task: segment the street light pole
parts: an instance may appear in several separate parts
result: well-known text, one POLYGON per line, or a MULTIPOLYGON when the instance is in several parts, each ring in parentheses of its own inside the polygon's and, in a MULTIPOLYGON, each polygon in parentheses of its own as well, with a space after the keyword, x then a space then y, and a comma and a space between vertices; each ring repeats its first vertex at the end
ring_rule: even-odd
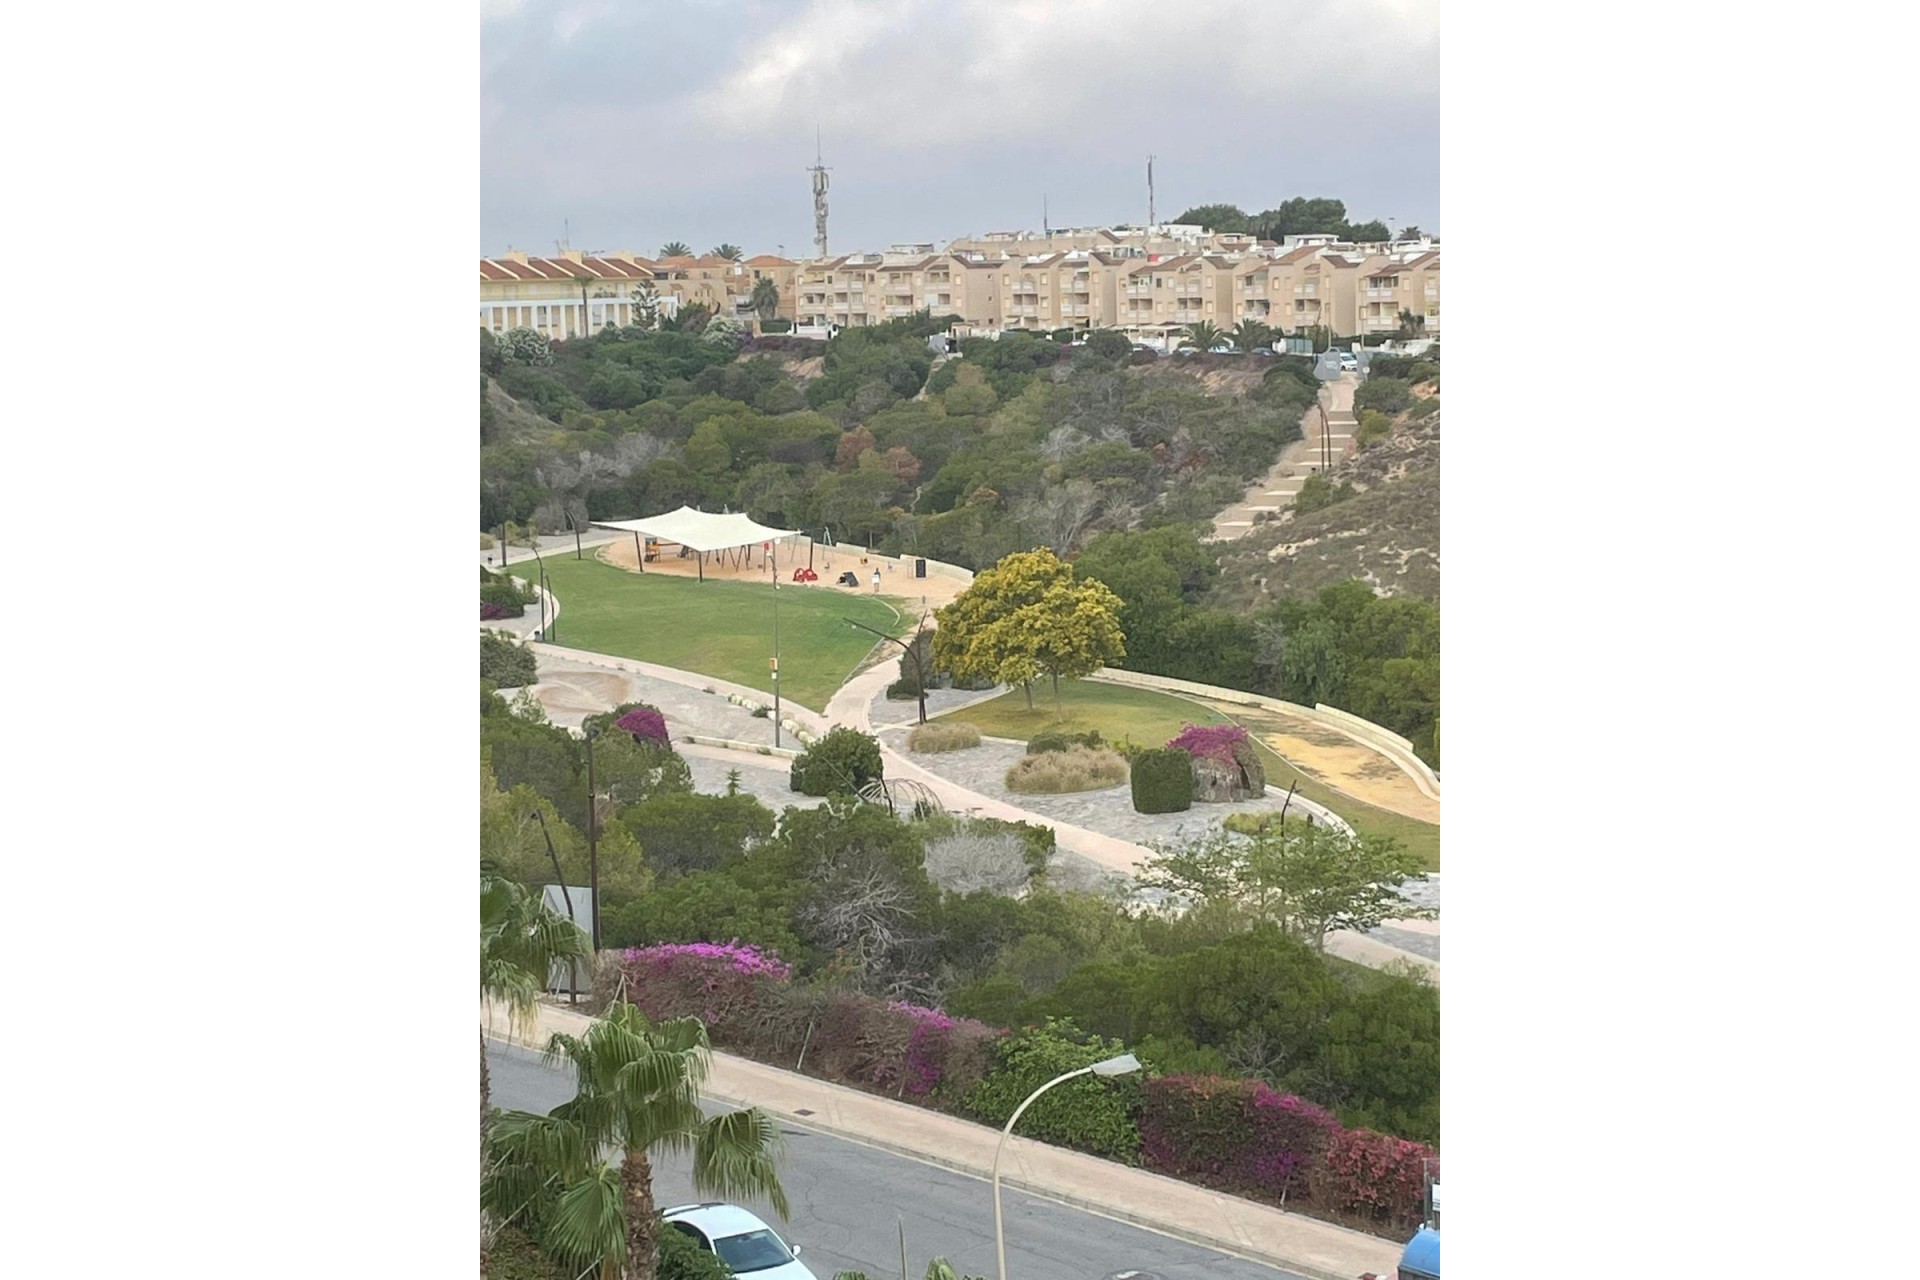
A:
POLYGON ((999 1173, 1000 1158, 1015 1125, 1026 1109, 1045 1092, 1064 1081, 1089 1073, 1108 1078, 1140 1070, 1140 1064, 1135 1056, 1129 1053, 1060 1075, 1042 1085, 1026 1098, 1014 1112, 1005 1126, 995 1152, 991 1173, 999 1280, 1006 1280, 1005 1251, 999 1173))
POLYGON ((594 732, 590 727, 585 734, 588 791, 587 834, 588 838, 590 893, 590 931, 591 945, 596 957, 600 949, 600 905, 597 854, 597 791, 595 780, 593 748, 594 732))
POLYGON ((914 643, 911 645, 885 633, 843 617, 848 624, 900 646, 907 655, 913 659, 918 691, 918 723, 924 725, 926 721, 925 702, 926 678, 918 642, 924 632, 924 615, 916 629, 914 643))
POLYGON ((778 618, 778 596, 779 586, 777 566, 769 556, 773 595, 773 655, 771 670, 774 699, 774 746, 778 749, 781 745, 781 701, 779 677, 780 644, 778 618))

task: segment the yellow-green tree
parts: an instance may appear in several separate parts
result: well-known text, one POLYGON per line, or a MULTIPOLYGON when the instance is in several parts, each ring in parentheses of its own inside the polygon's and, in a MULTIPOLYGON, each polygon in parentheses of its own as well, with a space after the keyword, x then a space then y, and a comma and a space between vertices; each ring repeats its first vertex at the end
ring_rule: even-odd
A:
POLYGON ((1085 676, 1126 656, 1124 637, 1117 619, 1123 602, 1102 583, 1089 579, 1075 582, 1073 567, 1045 548, 1009 555, 983 572, 949 605, 937 611, 933 654, 936 666, 964 677, 984 678, 1024 687, 1029 709, 1033 706, 1031 682, 1043 673, 1052 679, 1057 710, 1061 710, 1059 679, 1085 676))

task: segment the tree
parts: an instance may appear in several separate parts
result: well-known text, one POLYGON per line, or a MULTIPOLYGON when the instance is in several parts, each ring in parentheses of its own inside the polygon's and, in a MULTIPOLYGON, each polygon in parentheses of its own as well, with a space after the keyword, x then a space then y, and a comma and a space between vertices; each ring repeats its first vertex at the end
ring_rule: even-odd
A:
POLYGON ((1416 224, 1404 228, 1395 239, 1404 241, 1413 240, 1419 240, 1425 238, 1427 234, 1416 224))
POLYGON ((1183 347, 1194 347, 1203 352, 1209 351, 1214 346, 1219 344, 1225 335, 1220 329, 1208 322, 1201 321, 1187 326, 1185 330, 1185 337, 1179 345, 1183 347))
POLYGON ((663 258, 679 258, 692 256, 692 250, 687 244, 676 240, 669 242, 662 246, 659 256, 663 258))
POLYGON ((530 328, 522 326, 507 330, 499 341, 506 359, 522 364, 536 366, 549 366, 554 363, 548 338, 530 328))
POLYGON ((1374 220, 1365 223, 1349 224, 1345 229, 1344 238, 1355 243, 1372 243, 1385 242, 1391 238, 1391 231, 1383 221, 1374 220))
POLYGON ((774 1165, 783 1148, 777 1120, 759 1107, 706 1117, 698 1101, 712 1058, 706 1030, 698 1017, 652 1023, 630 1003, 618 1001, 583 1036, 554 1035, 544 1055, 550 1063, 565 1061, 574 1067, 577 1096, 543 1116, 517 1111, 502 1116, 496 1130, 495 1165, 483 1187, 483 1202, 502 1216, 525 1212, 539 1223, 542 1248, 570 1264, 617 1268, 622 1280, 655 1280, 661 1225, 653 1194, 652 1152, 692 1151, 692 1182, 699 1195, 721 1198, 767 1197, 783 1220, 790 1209, 774 1165), (622 1149, 618 1174, 597 1157, 608 1144, 622 1149))
POLYGON ((750 297, 751 306, 764 322, 776 318, 780 302, 778 286, 770 276, 761 276, 754 284, 750 297))
POLYGON ((1337 929, 1365 931, 1393 918, 1429 918, 1433 912, 1402 897, 1398 888, 1424 872, 1422 861, 1389 836, 1362 836, 1323 824, 1269 822, 1247 836, 1219 829, 1156 851, 1143 866, 1140 882, 1241 914, 1248 922, 1270 924, 1323 952, 1326 934, 1337 929))
POLYGON ((934 664, 959 676, 1022 684, 1032 708, 1031 681, 1043 672, 1051 676, 1059 710, 1059 678, 1084 676, 1125 656, 1124 638, 1118 620, 1121 601, 1107 586, 1094 580, 1075 581, 1073 567, 1045 548, 1008 555, 980 574, 953 602, 935 613, 939 625, 934 635, 934 664))
POLYGON ((659 298, 657 290, 651 281, 644 281, 635 287, 631 295, 631 300, 634 310, 634 325, 647 330, 657 329, 659 322, 659 298))
MULTIPOLYGON (((547 908, 542 897, 483 868, 480 881, 480 996, 501 1005, 520 1030, 531 1031, 538 995, 546 989, 554 964, 561 961, 586 959, 590 955, 587 936, 578 926, 547 908)), ((484 1029, 480 1032, 480 1115, 483 1168, 489 1147, 491 1114, 490 1087, 484 1029)), ((486 1254, 493 1226, 482 1213, 482 1273, 486 1271, 486 1254)))
POLYGON ((1216 203, 1189 208, 1173 220, 1178 225, 1199 225, 1216 232, 1227 233, 1247 233, 1251 228, 1252 222, 1244 211, 1232 204, 1216 203))
POLYGON ((1272 340, 1273 332, 1269 326, 1256 319, 1249 318, 1241 321, 1232 331, 1232 338, 1236 346, 1243 352, 1250 352, 1260 347, 1268 346, 1272 340))
POLYGON ((743 250, 738 246, 724 242, 709 250, 709 256, 724 258, 733 261, 739 261, 743 256, 743 250))
POLYGON ((1403 307, 1398 316, 1397 336, 1402 339, 1410 339, 1418 336, 1424 331, 1425 317, 1403 307))

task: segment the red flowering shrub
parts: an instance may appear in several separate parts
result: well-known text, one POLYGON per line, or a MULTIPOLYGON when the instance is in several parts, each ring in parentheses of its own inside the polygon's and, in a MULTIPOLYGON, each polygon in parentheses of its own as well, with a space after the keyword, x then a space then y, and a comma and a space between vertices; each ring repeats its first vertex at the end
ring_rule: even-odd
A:
POLYGON ((1424 1211, 1425 1175, 1429 1167, 1438 1177, 1437 1151, 1422 1144, 1362 1129, 1337 1131, 1319 1162, 1310 1170, 1308 1181, 1314 1203, 1326 1209, 1384 1225, 1396 1232, 1411 1231, 1419 1225, 1424 1211))
POLYGON ((1306 1175, 1340 1127, 1330 1112, 1302 1098, 1279 1094, 1261 1081, 1199 1076, 1169 1076, 1143 1081, 1140 1123, 1143 1157, 1148 1168, 1216 1188, 1272 1202, 1297 1201, 1306 1193, 1306 1175))
POLYGON ((494 621, 512 617, 522 616, 524 612, 524 606, 512 608, 502 604, 483 602, 480 607, 480 621, 494 621))
POLYGON ((1180 750, 1195 758, 1208 758, 1231 764, 1235 762, 1235 748, 1248 740, 1247 729, 1237 725, 1200 725, 1186 724, 1182 731, 1166 744, 1168 748, 1180 750))

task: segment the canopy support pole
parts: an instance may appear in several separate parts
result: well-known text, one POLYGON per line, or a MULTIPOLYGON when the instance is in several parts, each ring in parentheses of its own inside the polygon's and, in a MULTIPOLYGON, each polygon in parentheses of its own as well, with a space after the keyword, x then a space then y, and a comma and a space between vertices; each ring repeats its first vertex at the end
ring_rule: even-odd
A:
POLYGON ((704 552, 697 552, 697 566, 698 580, 704 582, 704 552))
POLYGON ((636 549, 636 564, 639 571, 644 573, 644 552, 639 531, 635 530, 633 535, 636 549))

